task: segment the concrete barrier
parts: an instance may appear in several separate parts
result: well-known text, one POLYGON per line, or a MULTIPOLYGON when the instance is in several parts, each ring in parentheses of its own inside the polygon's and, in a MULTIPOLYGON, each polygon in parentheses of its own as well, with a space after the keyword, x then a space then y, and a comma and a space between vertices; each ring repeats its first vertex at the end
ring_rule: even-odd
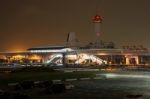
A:
POLYGON ((98 79, 102 79, 102 77, 94 77, 93 79, 97 80, 98 79))
POLYGON ((62 80, 52 80, 54 84, 55 83, 62 82, 62 80))
POLYGON ((88 80, 92 79, 88 77, 86 78, 80 78, 80 80, 88 80))
POLYGON ((77 79, 78 78, 75 78, 71 79, 67 79, 64 81, 76 81, 77 79))

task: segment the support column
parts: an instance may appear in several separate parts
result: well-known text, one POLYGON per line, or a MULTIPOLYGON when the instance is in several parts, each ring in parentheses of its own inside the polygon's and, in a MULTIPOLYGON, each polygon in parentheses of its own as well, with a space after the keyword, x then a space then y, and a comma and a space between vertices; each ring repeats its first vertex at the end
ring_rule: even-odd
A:
POLYGON ((64 67, 67 66, 66 61, 65 57, 66 59, 66 53, 62 53, 63 58, 62 56, 62 62, 64 67))
POLYGON ((130 64, 129 59, 130 58, 126 57, 126 65, 129 65, 130 64))

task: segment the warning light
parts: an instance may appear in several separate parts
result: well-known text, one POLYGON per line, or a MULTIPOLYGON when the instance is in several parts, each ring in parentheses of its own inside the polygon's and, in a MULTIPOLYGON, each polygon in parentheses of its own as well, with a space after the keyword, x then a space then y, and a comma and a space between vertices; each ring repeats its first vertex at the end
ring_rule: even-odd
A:
POLYGON ((102 17, 98 15, 96 15, 95 17, 94 15, 93 21, 96 22, 102 22, 102 17))

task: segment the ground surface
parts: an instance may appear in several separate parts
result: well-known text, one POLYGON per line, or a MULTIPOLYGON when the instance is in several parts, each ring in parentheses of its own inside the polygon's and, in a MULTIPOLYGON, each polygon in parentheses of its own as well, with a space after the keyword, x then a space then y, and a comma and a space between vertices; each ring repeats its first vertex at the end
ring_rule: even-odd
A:
MULTIPOLYGON (((31 98, 38 99, 122 99, 127 95, 143 95, 143 98, 146 99, 150 99, 150 73, 148 72, 134 72, 114 73, 110 72, 112 73, 101 73, 101 74, 106 76, 106 78, 103 78, 99 80, 78 81, 70 82, 75 85, 75 88, 72 90, 70 90, 60 94, 56 94, 46 95, 42 93, 40 93, 41 95, 31 97, 31 98)), ((132 97, 131 99, 133 99, 132 97)))
MULTIPOLYGON (((81 80, 69 82, 70 83, 74 85, 75 87, 74 89, 65 91, 65 92, 57 94, 51 93, 53 94, 46 94, 44 90, 46 89, 42 88, 35 88, 28 90, 22 91, 22 93, 25 93, 29 95, 28 99, 125 99, 123 98, 127 95, 142 95, 144 99, 150 99, 150 72, 138 71, 109 71, 105 72, 97 72, 97 76, 103 77, 101 79, 97 80, 89 80, 81 81, 81 80)), ((23 75, 7 75, 10 80, 8 81, 11 81, 11 79, 16 77, 17 79, 14 80, 19 80, 23 79, 19 77, 25 77, 23 78, 30 77, 31 74, 21 73, 23 75)), ((40 73, 37 75, 33 74, 31 79, 33 79, 34 76, 37 80, 37 78, 42 77, 48 75, 50 76, 51 74, 44 73, 40 73)), ((89 75, 89 73, 86 73, 86 75, 83 74, 85 73, 79 72, 79 74, 73 74, 73 77, 77 77, 83 75, 82 77, 85 77, 89 75)), ((2 78, 4 81, 7 77, 1 78, 0 78, 2 82, 2 78)), ((70 78, 70 74, 66 74, 68 75, 66 76, 70 78)), ((46 79, 50 77, 46 77, 42 79, 46 79)), ((54 75, 57 76, 58 77, 61 75, 54 75)), ((64 77, 64 76, 65 75, 61 76, 64 77)), ((7 81, 6 79, 5 83, 7 81)))

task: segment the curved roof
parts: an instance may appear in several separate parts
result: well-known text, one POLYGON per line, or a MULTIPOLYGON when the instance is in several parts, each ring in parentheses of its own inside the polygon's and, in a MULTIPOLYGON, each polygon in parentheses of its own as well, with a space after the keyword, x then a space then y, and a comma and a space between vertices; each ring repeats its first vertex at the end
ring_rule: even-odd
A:
POLYGON ((46 47, 35 47, 27 49, 28 50, 55 50, 67 48, 69 47, 61 46, 48 46, 46 47))

